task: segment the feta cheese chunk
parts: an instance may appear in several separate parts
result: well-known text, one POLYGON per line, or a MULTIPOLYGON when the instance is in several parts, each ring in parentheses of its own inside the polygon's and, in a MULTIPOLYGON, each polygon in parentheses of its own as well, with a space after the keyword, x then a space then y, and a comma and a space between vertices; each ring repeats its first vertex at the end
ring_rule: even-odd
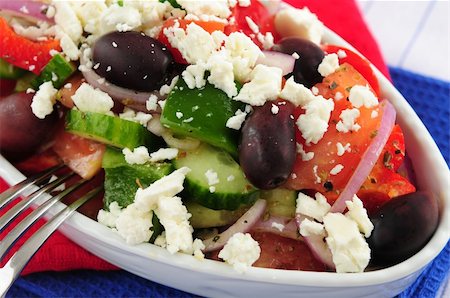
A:
POLYGON ((229 239, 222 250, 220 251, 218 256, 226 262, 234 267, 234 269, 240 273, 244 273, 259 257, 261 252, 258 242, 253 239, 249 233, 244 234, 242 233, 236 233, 229 239))
POLYGON ((32 100, 31 107, 33 114, 40 119, 44 119, 48 115, 50 115, 53 111, 53 106, 56 101, 55 97, 58 90, 53 87, 52 82, 45 82, 40 86, 38 91, 34 95, 32 100))
POLYGON ((209 15, 216 16, 222 18, 228 18, 231 14, 228 3, 228 0, 203 1, 193 0, 177 0, 177 3, 185 9, 189 14, 198 15, 209 15))
POLYGON ((148 151, 146 147, 142 146, 135 148, 132 152, 129 148, 125 148, 121 151, 124 155, 126 162, 131 165, 136 164, 144 164, 150 160, 150 156, 148 151))
POLYGON ((323 35, 324 31, 324 27, 323 23, 319 20, 315 14, 305 7, 306 8, 301 9, 289 8, 281 10, 276 14, 275 19, 275 28, 278 33, 283 37, 298 37, 307 39, 319 45, 323 35))
POLYGON ((71 97, 74 103, 80 111, 85 112, 108 113, 114 105, 112 98, 106 93, 97 88, 95 89, 90 85, 86 83, 82 83, 73 96, 71 97))
POLYGON ((132 203, 122 210, 118 217, 116 221, 116 227, 117 231, 122 238, 124 238, 127 244, 134 245, 149 241, 153 233, 154 232, 149 229, 153 226, 152 223, 153 212, 146 212, 139 208, 136 204, 132 203))
POLYGON ((318 72, 324 77, 325 77, 335 72, 339 67, 339 61, 338 56, 334 53, 325 56, 322 61, 319 65, 318 68, 318 72))
POLYGON ((179 150, 176 148, 162 148, 158 150, 157 151, 150 154, 150 162, 156 162, 166 160, 171 160, 177 157, 179 150))
POLYGON ((333 264, 335 264, 337 273, 354 272, 363 272, 370 260, 370 248, 362 235, 359 231, 357 223, 340 213, 328 213, 323 219, 325 229, 327 233, 326 242, 332 253, 333 264))
POLYGON ((235 115, 229 118, 226 123, 226 127, 231 128, 237 130, 239 130, 244 122, 247 115, 247 113, 242 111, 239 108, 235 113, 235 115))
POLYGON ((315 195, 315 199, 309 196, 299 192, 296 202, 296 212, 307 216, 315 219, 322 222, 324 216, 328 213, 331 207, 324 196, 318 192, 315 195))
POLYGON ((345 215, 349 218, 356 222, 361 233, 363 233, 366 238, 370 237, 372 230, 373 232, 374 225, 370 220, 368 216, 367 211, 364 207, 362 202, 355 194, 352 201, 347 201, 346 203, 348 211, 345 215))
POLYGON ((363 106, 367 108, 371 108, 377 106, 378 104, 378 100, 374 93, 370 90, 368 86, 354 85, 350 90, 349 96, 349 100, 352 104, 354 107, 359 108, 363 106))
POLYGON ((333 100, 327 100, 321 96, 316 96, 314 100, 305 105, 304 108, 306 110, 305 114, 300 115, 296 123, 302 135, 305 140, 307 145, 312 142, 312 143, 317 144, 322 138, 325 133, 328 129, 328 123, 330 119, 331 113, 334 109, 334 104, 333 100))
POLYGON ((349 132, 354 131, 358 131, 361 127, 359 124, 355 123, 356 119, 360 116, 360 112, 359 109, 353 108, 355 109, 346 109, 341 112, 340 116, 339 116, 341 120, 336 124, 336 129, 340 132, 346 133, 349 132))
POLYGON ((283 99, 288 100, 296 106, 304 106, 315 99, 315 96, 310 89, 306 88, 303 84, 297 84, 294 80, 292 75, 286 82, 281 92, 279 97, 283 99))
POLYGON ((317 235, 326 237, 326 233, 323 224, 310 220, 306 217, 300 224, 299 231, 301 235, 305 237, 317 235))
POLYGON ((266 101, 271 100, 275 100, 278 96, 281 90, 282 70, 276 67, 270 67, 260 64, 255 67, 250 76, 250 82, 246 83, 242 88, 237 96, 232 99, 246 103, 247 103, 253 106, 262 106, 266 101))

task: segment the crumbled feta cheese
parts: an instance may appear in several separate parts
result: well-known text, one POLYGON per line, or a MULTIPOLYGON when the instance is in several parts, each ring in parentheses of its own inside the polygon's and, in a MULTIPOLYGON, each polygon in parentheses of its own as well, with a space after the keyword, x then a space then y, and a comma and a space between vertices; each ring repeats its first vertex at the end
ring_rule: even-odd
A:
POLYGON ((95 89, 90 85, 86 83, 82 83, 75 93, 71 98, 79 110, 85 112, 108 113, 112 108, 114 106, 114 102, 110 96, 106 93, 97 88, 95 89))
POLYGON ((276 229, 280 231, 281 233, 284 230, 285 226, 283 224, 275 222, 272 222, 271 227, 276 229))
POLYGON ((337 102, 338 101, 344 98, 343 94, 342 93, 338 91, 338 93, 337 91, 334 98, 337 102))
POLYGON ((244 122, 247 115, 247 113, 246 112, 242 112, 239 108, 235 113, 235 115, 229 118, 226 123, 226 127, 238 130, 241 128, 243 122, 244 122))
POLYGON ((239 6, 242 7, 247 7, 251 5, 251 0, 238 0, 239 6))
POLYGON ((69 2, 63 1, 56 1, 52 4, 56 7, 56 12, 54 18, 55 22, 61 29, 70 39, 75 44, 79 42, 81 38, 83 33, 83 29, 80 21, 77 16, 75 12, 72 8, 69 2))
POLYGON ((300 58, 299 54, 296 52, 295 51, 292 55, 293 58, 297 60, 298 59, 300 58))
POLYGON ((238 93, 234 77, 233 65, 229 58, 227 51, 222 51, 215 53, 210 56, 207 63, 210 74, 207 81, 217 88, 225 92, 229 98, 237 95, 238 93))
POLYGON ((288 100, 296 106, 304 106, 315 99, 315 96, 310 89, 306 88, 303 84, 299 84, 294 81, 293 77, 290 77, 286 82, 281 92, 279 97, 283 99, 288 100))
POLYGON ((158 106, 157 104, 158 100, 158 97, 156 95, 152 94, 146 102, 146 109, 149 111, 156 111, 158 106))
POLYGON ((328 213, 323 219, 325 229, 327 233, 326 242, 332 253, 333 262, 336 267, 336 272, 340 273, 351 272, 363 272, 370 260, 370 249, 364 238, 359 231, 356 223, 352 220, 340 213, 328 213))
POLYGON ((311 13, 309 9, 305 7, 306 8, 301 9, 289 8, 278 11, 275 17, 275 28, 278 33, 283 37, 288 37, 293 36, 307 39, 319 45, 325 28, 323 24, 317 17, 314 13, 311 13))
POLYGON ((207 179, 208 185, 211 186, 219 183, 220 182, 218 176, 217 172, 211 169, 209 169, 205 172, 205 176, 207 179))
POLYGON ((154 244, 163 248, 165 248, 167 247, 167 243, 165 233, 165 231, 164 231, 155 239, 154 244))
POLYGON ((347 52, 346 54, 345 50, 341 49, 340 48, 337 52, 338 57, 341 59, 346 58, 347 56, 347 52))
POLYGON ((26 93, 28 94, 37 92, 35 90, 31 88, 27 88, 26 93))
POLYGON ((95 33, 99 35, 102 35, 112 31, 129 31, 139 27, 142 24, 141 19, 141 15, 138 9, 130 5, 120 6, 116 4, 112 4, 106 9, 102 11, 98 21, 97 29, 95 33))
POLYGON ((182 112, 178 111, 175 113, 175 114, 178 119, 181 119, 182 118, 184 114, 182 112))
POLYGON ((239 32, 233 32, 225 39, 224 43, 225 49, 229 55, 229 59, 233 65, 233 70, 236 80, 240 82, 244 82, 248 81, 249 76, 256 64, 258 58, 263 56, 262 52, 259 48, 248 36, 243 33, 239 32))
POLYGON ((55 97, 58 90, 53 87, 52 82, 46 82, 41 84, 38 91, 34 95, 32 100, 31 107, 33 114, 40 119, 44 119, 48 115, 50 115, 53 111, 53 106, 56 101, 55 97))
POLYGON ((256 34, 259 33, 259 28, 257 24, 248 16, 246 16, 245 19, 247 23, 249 28, 256 34))
POLYGON ((174 196, 183 190, 183 183, 185 176, 190 170, 188 167, 183 167, 162 178, 153 183, 148 187, 144 189, 139 188, 136 193, 135 198, 135 204, 141 209, 145 211, 153 210, 157 208, 158 200, 162 197, 172 197, 174 196))
POLYGON ((196 88, 199 89, 203 88, 206 84, 205 75, 206 68, 204 64, 202 63, 198 63, 200 64, 190 65, 183 71, 182 76, 188 87, 188 88, 192 89, 196 88))
POLYGON ((334 104, 333 100, 325 100, 322 96, 318 96, 313 100, 311 101, 303 107, 306 111, 305 114, 300 115, 296 123, 304 138, 307 144, 311 143, 317 144, 319 140, 321 140, 324 134, 328 129, 328 124, 330 117, 331 113, 334 108, 334 104))
POLYGON ((150 154, 150 162, 156 162, 166 160, 170 160, 176 158, 178 154, 178 149, 176 148, 162 148, 157 151, 150 154))
POLYGON ((298 143, 296 143, 297 153, 301 155, 302 161, 308 161, 314 158, 314 152, 306 152, 304 149, 302 144, 298 143))
POLYGON ((373 110, 371 113, 371 117, 372 119, 378 117, 378 113, 379 114, 377 110, 373 110))
POLYGON ((189 14, 198 15, 211 15, 216 16, 222 18, 226 18, 230 16, 231 12, 228 5, 228 0, 204 1, 182 0, 177 0, 177 3, 185 9, 189 14))
POLYGON ((315 182, 317 184, 321 183, 321 179, 319 175, 318 174, 318 165, 314 165, 316 166, 313 166, 313 173, 316 179, 315 182))
POLYGON ((378 105, 378 100, 374 93, 370 90, 368 86, 354 85, 350 90, 349 97, 349 101, 351 102, 354 107, 359 108, 363 106, 367 108, 371 108, 378 105))
POLYGON ((323 225, 317 222, 309 220, 310 219, 306 218, 300 223, 299 231, 302 236, 306 237, 315 235, 322 236, 326 236, 325 230, 323 225))
POLYGON ((312 86, 314 87, 311 87, 311 92, 314 93, 312 94, 316 96, 319 95, 319 90, 316 86, 312 86))
MULTIPOLYGON (((169 94, 175 86, 178 81, 179 77, 180 76, 175 76, 172 80, 170 84, 171 85, 164 85, 160 88, 159 92, 161 96, 164 96, 169 94)), ((158 102, 161 103, 161 101, 158 102)), ((163 108, 162 105, 161 108, 163 108)))
POLYGON ((327 214, 331 207, 328 203, 325 197, 321 194, 317 192, 315 195, 315 199, 309 196, 299 192, 296 202, 296 212, 313 218, 321 222, 326 213, 327 214))
POLYGON ((111 228, 115 228, 116 226, 116 222, 118 217, 122 211, 122 209, 115 200, 114 202, 111 202, 109 206, 108 205, 109 211, 103 210, 104 209, 99 210, 97 217, 98 222, 102 224, 111 228))
POLYGON ((337 150, 337 154, 338 156, 342 156, 345 152, 351 152, 350 145, 348 142, 345 146, 341 145, 343 144, 339 142, 336 143, 337 150))
POLYGON ((258 243, 252 238, 250 234, 236 233, 229 239, 222 250, 220 251, 218 256, 226 262, 234 267, 234 269, 240 273, 244 273, 247 269, 250 266, 259 258, 261 251, 258 243))
POLYGON ((272 104, 271 111, 271 113, 275 115, 278 114, 279 110, 279 108, 276 104, 272 104))
POLYGON ((350 131, 358 131, 361 127, 360 125, 355 123, 356 119, 360 116, 360 112, 359 109, 353 108, 355 109, 347 109, 342 111, 340 115, 340 119, 341 119, 336 125, 336 129, 340 132, 346 133, 350 131))
POLYGON ((116 228, 119 235, 124 238, 127 244, 134 245, 149 241, 153 233, 154 232, 150 229, 153 225, 152 222, 153 212, 146 212, 140 209, 133 203, 124 208, 121 212, 117 218, 116 223, 116 228))
POLYGON ((260 64, 259 63, 250 74, 250 82, 246 83, 242 88, 237 96, 232 99, 247 103, 253 106, 261 106, 268 100, 275 100, 280 93, 281 89, 282 69, 274 67, 270 67, 260 64))
POLYGON ((161 223, 164 227, 166 236, 167 250, 172 254, 180 251, 192 254, 193 252, 193 242, 192 235, 193 229, 189 222, 190 214, 182 203, 181 198, 177 197, 161 197, 158 202, 158 206, 154 211, 161 223))
POLYGON ((119 118, 138 123, 146 127, 148 123, 153 117, 151 114, 144 113, 139 111, 137 112, 132 109, 129 108, 125 108, 123 112, 119 114, 119 118))
POLYGON ((134 148, 132 152, 129 148, 125 148, 121 151, 124 155, 126 162, 131 165, 136 164, 144 164, 149 161, 150 161, 150 156, 148 151, 146 147, 142 146, 136 148, 134 148))
POLYGON ((205 257, 203 252, 201 251, 206 248, 202 240, 197 238, 193 242, 193 253, 194 257, 200 260, 205 258, 203 257, 205 257))
POLYGON ((356 222, 361 233, 363 233, 366 238, 370 237, 372 230, 373 232, 374 225, 370 220, 368 216, 367 211, 364 207, 362 202, 355 194, 352 201, 346 201, 346 206, 347 204, 348 211, 345 215, 349 218, 356 222))
POLYGON ((319 65, 318 68, 318 72, 324 77, 325 77, 335 72, 339 67, 339 63, 338 56, 334 53, 330 54, 327 54, 319 65))
POLYGON ((341 172, 344 167, 342 164, 337 164, 337 165, 333 167, 330 171, 330 175, 336 175, 341 172))

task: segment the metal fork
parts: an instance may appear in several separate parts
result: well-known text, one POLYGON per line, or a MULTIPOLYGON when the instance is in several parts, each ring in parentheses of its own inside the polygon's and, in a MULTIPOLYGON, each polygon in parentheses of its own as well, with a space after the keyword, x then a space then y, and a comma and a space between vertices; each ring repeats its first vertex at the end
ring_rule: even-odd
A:
MULTIPOLYGON (((0 242, 0 261, 2 261, 10 249, 14 244, 24 233, 29 228, 57 202, 85 184, 88 180, 82 179, 72 185, 54 196, 49 196, 48 193, 54 190, 70 178, 76 175, 72 172, 62 175, 55 180, 46 182, 52 175, 63 168, 63 165, 58 165, 35 176, 29 178, 8 189, 0 195, 0 210, 33 187, 43 183, 38 189, 10 209, 0 217, 0 233, 21 213, 38 200, 42 199, 45 201, 35 209, 24 219, 15 226, 0 242)), ((4 267, 0 268, 0 297, 4 297, 11 286, 18 277, 25 266, 41 246, 62 223, 66 219, 72 215, 76 209, 97 195, 102 189, 102 187, 98 187, 90 191, 62 210, 49 220, 27 240, 7 262, 4 267)))

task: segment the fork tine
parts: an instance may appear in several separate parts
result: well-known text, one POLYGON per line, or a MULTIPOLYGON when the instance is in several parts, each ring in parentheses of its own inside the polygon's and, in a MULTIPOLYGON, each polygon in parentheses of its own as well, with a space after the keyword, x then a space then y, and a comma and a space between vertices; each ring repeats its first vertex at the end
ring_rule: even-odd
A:
POLYGON ((38 198, 43 194, 54 189, 68 179, 75 175, 75 173, 71 172, 44 186, 39 189, 33 193, 27 198, 18 203, 5 213, 0 219, 0 232, 2 232, 4 228, 12 222, 12 220, 28 207, 38 198))
POLYGON ((44 203, 38 207, 33 211, 24 219, 20 222, 5 236, 1 242, 2 244, 0 247, 0 262, 4 258, 6 254, 13 245, 24 232, 30 227, 49 209, 58 201, 59 201, 86 183, 89 180, 82 179, 76 183, 60 193, 50 198, 44 203))
POLYGON ((22 270, 36 252, 49 237, 63 222, 67 218, 72 215, 75 210, 86 202, 94 197, 102 190, 102 187, 97 187, 73 203, 62 210, 45 224, 25 242, 22 246, 5 265, 3 268, 0 268, 0 296, 5 295, 8 290, 19 275, 22 270))
POLYGON ((7 190, 0 194, 0 209, 8 203, 22 194, 26 190, 30 188, 33 184, 39 183, 51 176, 55 172, 64 167, 64 164, 59 164, 42 172, 32 176, 17 184, 11 187, 7 190))

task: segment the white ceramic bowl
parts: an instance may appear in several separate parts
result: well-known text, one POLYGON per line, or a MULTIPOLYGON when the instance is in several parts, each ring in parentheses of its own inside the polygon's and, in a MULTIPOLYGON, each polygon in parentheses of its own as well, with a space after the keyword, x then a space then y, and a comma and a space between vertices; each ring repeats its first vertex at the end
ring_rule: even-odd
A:
MULTIPOLYGON (((210 297, 321 297, 325 296, 342 297, 391 297, 401 292, 414 282, 425 266, 431 262, 444 247, 449 239, 450 221, 450 172, 437 146, 421 121, 406 100, 380 72, 376 70, 383 96, 389 99, 397 109, 398 117, 397 121, 402 127, 405 135, 408 154, 412 160, 418 183, 418 189, 431 190, 440 197, 440 220, 438 228, 429 243, 419 252, 409 259, 397 265, 382 270, 353 274, 340 274, 325 272, 308 272, 255 268, 251 268, 244 274, 239 274, 227 264, 209 260, 200 261, 191 256, 180 254, 171 255, 167 250, 150 244, 143 244, 135 246, 129 246, 112 230, 81 214, 77 213, 65 222, 60 229, 67 237, 94 254, 119 267, 147 279, 188 292, 210 297)), ((0 155, 0 176, 10 184, 14 184, 24 179, 23 175, 0 155)), ((326 42, 352 48, 348 43, 328 29, 324 38, 326 42)), ((48 213, 53 215, 63 208, 64 204, 60 203, 48 213)))

